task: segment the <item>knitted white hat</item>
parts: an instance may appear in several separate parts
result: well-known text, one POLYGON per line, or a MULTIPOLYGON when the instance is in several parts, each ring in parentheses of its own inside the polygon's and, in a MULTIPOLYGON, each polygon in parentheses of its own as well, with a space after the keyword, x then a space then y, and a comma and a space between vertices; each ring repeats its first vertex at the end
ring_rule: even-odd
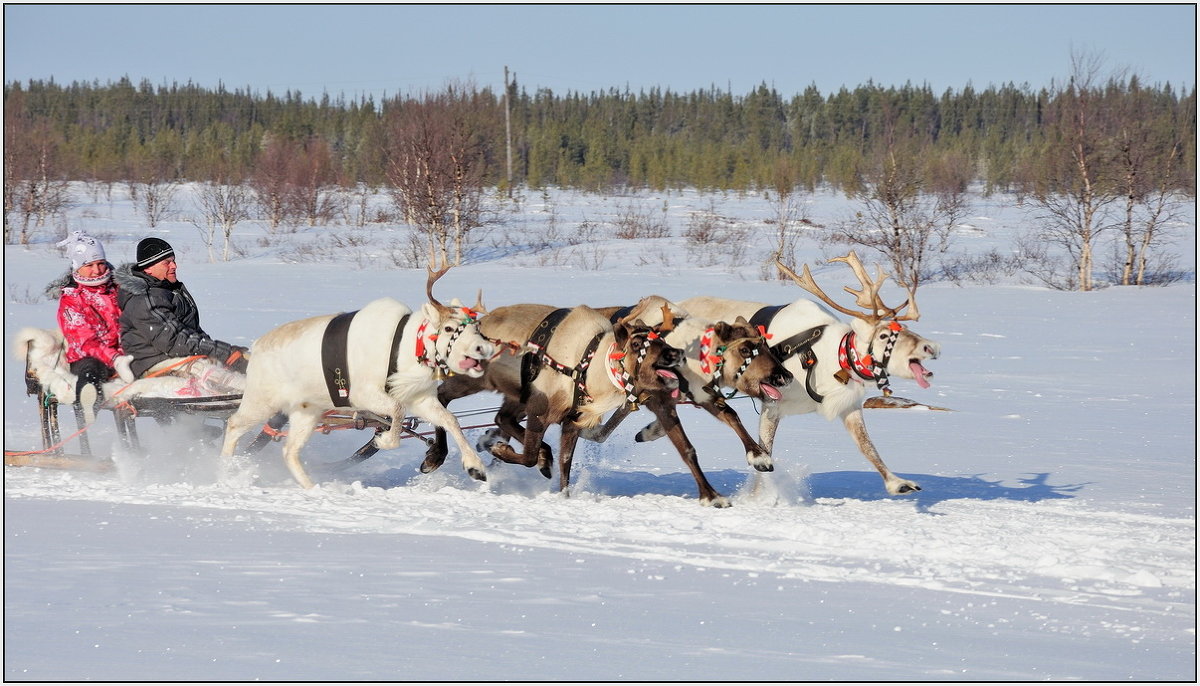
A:
POLYGON ((59 242, 57 245, 66 249, 67 256, 71 261, 73 271, 77 271, 82 266, 98 260, 105 260, 106 256, 102 245, 98 240, 79 231, 75 231, 63 241, 59 242))

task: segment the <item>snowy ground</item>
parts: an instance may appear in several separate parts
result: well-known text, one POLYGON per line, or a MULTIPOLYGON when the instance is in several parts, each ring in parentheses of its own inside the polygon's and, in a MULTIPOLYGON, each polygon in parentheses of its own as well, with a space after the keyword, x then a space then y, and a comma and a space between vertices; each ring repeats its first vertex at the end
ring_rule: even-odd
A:
MULTIPOLYGON (((494 464, 485 485, 468 479, 454 455, 438 473, 418 474, 423 448, 412 440, 303 492, 291 482, 274 446, 242 462, 233 478, 217 478, 216 448, 190 435, 140 427, 154 454, 144 461, 120 453, 107 415, 91 432, 93 444, 116 455, 119 469, 109 475, 5 467, 5 680, 403 680, 820 680, 1187 681, 1196 679, 1195 285, 1069 293, 1012 282, 990 286, 929 285, 921 288, 919 332, 943 344, 930 391, 897 381, 897 394, 957 411, 868 410, 867 424, 889 467, 923 486, 918 494, 892 498, 841 427, 813 416, 785 418, 776 446, 776 472, 756 479, 731 432, 692 407, 681 413, 712 483, 735 502, 726 511, 699 507, 693 481, 668 442, 634 443, 641 422, 627 422, 605 445, 585 444, 577 454, 572 494, 565 499, 534 470, 494 464)), ((480 287, 488 306, 516 303, 619 305, 654 292, 676 300, 708 292, 782 304, 800 296, 798 287, 757 278, 771 207, 759 198, 681 194, 610 198, 565 192, 531 197, 492 232, 481 260, 451 271, 437 286, 438 297, 473 301, 480 287), (741 267, 734 246, 704 267, 687 267, 682 232, 688 211, 712 207, 754 229, 741 267), (632 243, 603 237, 612 216, 633 205, 664 215, 676 238, 632 243), (555 239, 514 247, 510 238, 549 234, 555 239), (601 234, 571 246, 581 224, 601 234)), ((180 252, 180 274, 200 303, 209 333, 244 345, 287 320, 353 309, 385 293, 414 305, 424 296, 424 272, 390 267, 399 231, 376 231, 300 265, 282 260, 349 230, 313 229, 272 237, 250 223, 236 237, 247 257, 210 265, 181 190, 178 217, 148 231, 119 190, 112 200, 77 206, 65 227, 102 235, 114 263, 131 259, 136 241, 149 233, 166 237, 180 252)), ((5 246, 5 334, 53 323, 55 303, 36 296, 65 266, 48 232, 31 249, 5 246)), ((1030 220, 1002 199, 982 201, 955 249, 971 252, 1004 245, 1030 220)), ((21 364, 9 360, 4 371, 5 450, 33 448, 38 442, 35 400, 25 396, 21 364)), ((369 437, 362 431, 314 437, 305 453, 313 470, 347 455, 369 437)), ((852 208, 836 195, 811 198, 809 221, 830 224, 852 208)), ((1189 212, 1181 263, 1195 272, 1194 215, 1189 212)), ((495 396, 477 396, 451 405, 458 411, 495 408, 495 396)), ((848 282, 836 267, 815 270, 830 292, 848 282)), ((802 238, 799 256, 816 266, 826 253, 802 238)), ((746 399, 733 401, 748 425, 756 427, 756 407, 746 399)))

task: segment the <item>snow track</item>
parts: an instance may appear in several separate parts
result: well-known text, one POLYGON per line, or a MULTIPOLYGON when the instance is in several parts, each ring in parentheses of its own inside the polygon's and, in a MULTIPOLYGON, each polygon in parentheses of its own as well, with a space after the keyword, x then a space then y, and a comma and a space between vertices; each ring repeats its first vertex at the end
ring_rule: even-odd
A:
POLYGON ((225 483, 147 483, 123 464, 116 475, 52 473, 40 470, 6 470, 7 497, 84 500, 230 512, 253 528, 351 535, 380 534, 454 537, 509 546, 547 549, 810 581, 856 582, 1164 613, 1184 611, 1194 601, 1196 528, 1193 520, 1100 510, 1078 500, 1018 501, 932 498, 927 495, 874 500, 804 497, 801 480, 784 472, 744 479, 733 496, 734 508, 721 510, 699 507, 693 495, 607 495, 627 478, 650 478, 593 467, 568 499, 548 491, 547 482, 534 471, 508 465, 493 465, 489 484, 475 484, 446 468, 431 475, 414 475, 399 485, 387 483, 416 472, 415 464, 386 470, 362 481, 328 481, 307 493, 284 481, 264 487, 244 485, 255 476, 245 473, 228 476, 225 483))

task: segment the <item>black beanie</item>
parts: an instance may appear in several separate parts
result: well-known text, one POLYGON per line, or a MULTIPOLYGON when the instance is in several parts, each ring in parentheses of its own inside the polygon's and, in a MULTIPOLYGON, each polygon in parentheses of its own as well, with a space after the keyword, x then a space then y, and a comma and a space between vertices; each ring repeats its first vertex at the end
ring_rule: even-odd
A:
POLYGON ((156 237, 149 237, 140 241, 137 247, 136 258, 136 266, 140 271, 174 254, 173 248, 166 241, 156 237))

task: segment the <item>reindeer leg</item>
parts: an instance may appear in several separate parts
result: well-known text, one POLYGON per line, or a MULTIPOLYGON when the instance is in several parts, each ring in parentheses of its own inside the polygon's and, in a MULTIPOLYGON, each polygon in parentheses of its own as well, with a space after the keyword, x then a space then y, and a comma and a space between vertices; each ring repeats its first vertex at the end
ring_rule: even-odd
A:
POLYGON ((630 406, 626 405, 616 410, 602 427, 594 428, 581 429, 579 435, 586 440, 593 442, 602 443, 606 441, 612 433, 624 420, 631 412, 630 406))
POLYGON ((459 448, 462 457, 463 467, 472 478, 481 481, 487 481, 485 466, 477 453, 467 440, 454 414, 450 412, 436 398, 426 398, 413 403, 410 409, 419 418, 433 425, 444 428, 454 439, 459 448))
MULTIPOLYGON (((439 468, 444 462, 448 454, 448 448, 446 430, 440 426, 435 426, 433 439, 430 443, 423 462, 420 468, 420 473, 429 473, 439 468)), ((451 377, 439 386, 437 395, 439 403, 444 407, 448 407, 450 401, 472 394, 473 390, 459 387, 455 378, 451 377)))
POLYGON ((506 443, 499 441, 491 444, 488 449, 492 454, 503 461, 528 467, 537 466, 544 477, 551 478, 553 458, 551 449, 542 439, 544 428, 537 432, 536 443, 531 440, 529 435, 531 430, 521 426, 520 419, 528 415, 527 408, 516 400, 505 398, 496 417, 497 426, 503 434, 521 443, 523 447, 523 453, 519 456, 506 443), (535 461, 529 457, 535 452, 537 456, 535 461))
POLYGON ((861 409, 856 409, 844 417, 844 423, 860 450, 882 476, 886 489, 890 495, 905 494, 921 490, 919 486, 914 482, 898 477, 888 469, 880 457, 867 432, 863 419, 861 409))
POLYGON ((580 429, 572 420, 561 423, 561 435, 559 461, 560 481, 560 493, 565 497, 569 496, 570 473, 573 460, 573 454, 580 435, 580 429))
POLYGON ((773 445, 781 415, 779 407, 777 403, 764 403, 760 417, 759 432, 760 443, 769 457, 773 452, 773 445))
POLYGON ((302 488, 310 489, 315 485, 307 473, 300 459, 300 452, 311 436, 317 424, 318 416, 308 412, 298 412, 289 416, 290 429, 284 445, 283 454, 285 462, 290 472, 302 488))
POLYGON ((238 441, 250 428, 261 424, 273 414, 271 410, 264 408, 258 408, 253 401, 248 402, 244 397, 238 409, 226 422, 224 438, 220 455, 224 458, 235 454, 238 441))
POLYGON ((707 411, 716 418, 731 428, 742 443, 748 464, 760 472, 769 472, 775 470, 769 451, 753 438, 745 427, 737 413, 726 403, 720 399, 711 397, 705 401, 698 401, 698 405, 707 411))
POLYGON ((686 435, 680 422, 674 403, 667 404, 652 400, 646 405, 658 417, 658 423, 665 431, 694 477, 698 488, 701 505, 723 508, 732 505, 728 499, 715 490, 708 481, 699 464, 696 452, 686 435))

